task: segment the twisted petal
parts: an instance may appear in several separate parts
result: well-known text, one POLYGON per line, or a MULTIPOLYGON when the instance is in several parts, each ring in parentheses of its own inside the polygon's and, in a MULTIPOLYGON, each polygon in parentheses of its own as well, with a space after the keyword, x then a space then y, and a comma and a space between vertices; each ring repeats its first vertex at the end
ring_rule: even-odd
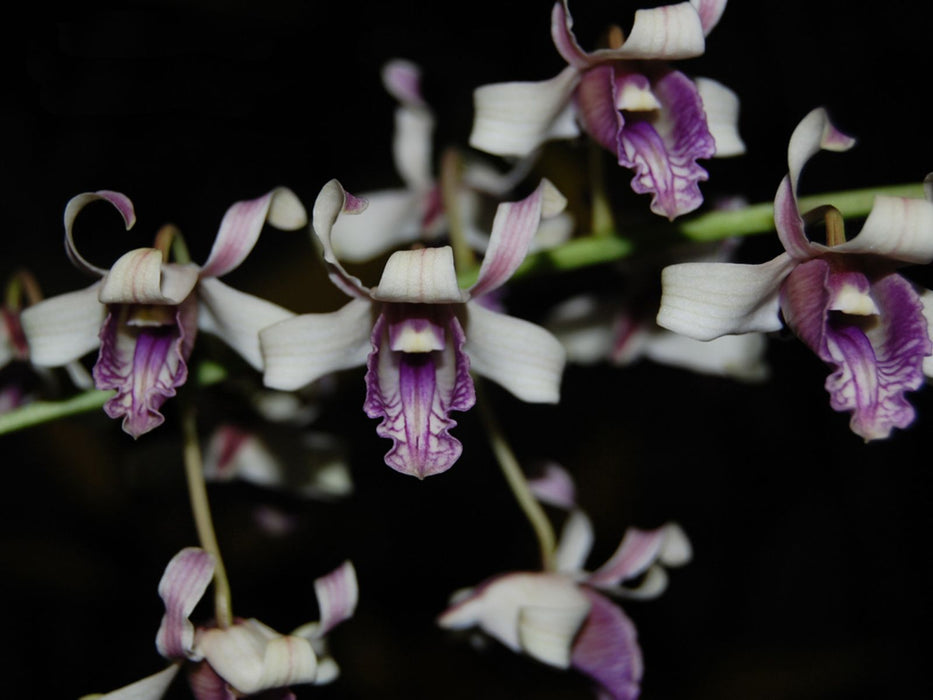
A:
POLYGON ((433 183, 432 166, 432 137, 434 126, 434 118, 421 95, 420 85, 421 71, 416 65, 408 61, 397 59, 389 62, 384 68, 382 74, 384 86, 401 103, 395 114, 395 131, 393 141, 393 152, 396 168, 409 189, 425 189, 433 183))
POLYGON ((190 295, 198 281, 199 269, 196 265, 163 264, 163 256, 160 250, 143 248, 131 251, 121 256, 104 276, 99 293, 99 301, 104 304, 166 304, 177 305, 190 295))
POLYGON ((850 428, 867 441, 887 438, 893 428, 905 428, 914 420, 915 412, 904 396, 905 392, 918 389, 923 383, 923 359, 933 351, 922 303, 910 283, 892 272, 870 284, 870 302, 879 313, 863 305, 853 308, 854 300, 866 293, 867 282, 858 290, 851 274, 837 274, 825 260, 817 259, 801 265, 789 276, 781 295, 781 306, 788 324, 821 359, 835 369, 825 382, 833 410, 851 412, 850 428), (845 310, 830 312, 842 305, 845 301, 845 310))
POLYGON ((252 617, 226 628, 199 630, 196 642, 196 650, 210 665, 216 673, 240 693, 251 694, 295 684, 315 682, 317 670, 317 657, 309 641, 303 637, 282 635, 252 617))
MULTIPOLYGON (((358 278, 349 274, 342 266, 335 252, 333 237, 335 224, 341 214, 358 215, 367 208, 367 202, 348 193, 337 180, 333 179, 324 186, 316 199, 312 214, 312 229, 321 245, 324 262, 331 280, 337 287, 352 297, 369 297, 369 291, 358 278)), ((367 222, 372 220, 367 216, 367 222)))
POLYGON ((113 305, 100 332, 101 348, 93 372, 96 387, 103 390, 114 389, 117 393, 103 406, 107 415, 114 419, 122 417, 124 431, 136 438, 162 424, 164 417, 159 411, 161 406, 187 379, 187 360, 192 350, 197 329, 197 306, 193 297, 176 307, 160 307, 169 317, 165 325, 133 324, 133 316, 140 312, 135 305, 113 305))
POLYGON ((796 193, 800 175, 806 162, 821 149, 839 152, 846 151, 855 144, 855 140, 839 131, 830 121, 826 110, 822 108, 816 108, 806 115, 792 133, 788 148, 788 159, 790 183, 792 192, 796 193))
POLYGON ((532 573, 514 573, 498 577, 480 586, 445 611, 438 620, 439 626, 450 629, 464 629, 477 626, 515 652, 524 652, 548 664, 563 668, 568 668, 574 638, 589 613, 591 602, 571 578, 560 574, 532 573))
POLYGON ((696 209, 703 201, 697 182, 708 179, 708 173, 696 163, 696 159, 713 157, 716 149, 714 139, 707 126, 707 118, 696 86, 680 72, 668 70, 651 79, 652 91, 662 107, 655 112, 628 112, 625 124, 618 133, 618 144, 615 150, 620 165, 635 170, 631 186, 636 193, 652 193, 651 211, 671 219, 696 209))
POLYGON ((724 335, 755 331, 766 332, 779 330, 782 326, 778 313, 779 307, 778 295, 781 282, 795 265, 786 253, 760 266, 729 263, 683 263, 666 267, 662 272, 662 299, 656 322, 661 326, 699 340, 709 340, 724 335))
MULTIPOLYGON (((390 348, 390 324, 396 319, 389 319, 386 312, 380 315, 372 331, 372 350, 368 361, 366 378, 367 392, 364 410, 369 417, 383 419, 377 428, 378 436, 393 439, 393 447, 386 455, 385 462, 395 470, 421 478, 446 471, 460 456, 463 446, 448 433, 457 423, 449 417, 450 411, 466 411, 475 403, 474 387, 469 374, 470 360, 463 351, 464 333, 456 319, 450 311, 447 319, 436 319, 434 323, 444 326, 447 338, 443 349, 426 352, 403 352, 390 348)), ((387 306, 389 316, 395 311, 387 306)))
POLYGON ((196 660, 200 658, 194 651, 195 630, 188 618, 202 597, 213 577, 215 566, 214 556, 199 548, 190 547, 182 550, 175 555, 167 566, 158 587, 159 594, 165 605, 165 611, 156 638, 156 646, 162 656, 171 660, 187 659, 196 660))
POLYGON ((523 401, 539 403, 558 403, 561 379, 565 362, 565 352, 559 341, 546 330, 530 322, 495 312, 471 300, 467 305, 467 349, 473 370, 499 384, 523 401))
POLYGON ((858 235, 843 244, 833 247, 833 252, 848 253, 873 254, 903 263, 927 264, 933 261, 933 203, 924 199, 877 195, 870 213, 858 235))
POLYGON ((53 367, 62 366, 85 355, 99 345, 99 334, 106 315, 106 307, 98 301, 100 282, 84 289, 64 294, 44 300, 23 310, 20 319, 29 347, 30 359, 35 365, 53 367))
POLYGON ((576 69, 568 67, 552 79, 539 82, 508 82, 481 86, 474 91, 474 120, 468 143, 474 148, 493 154, 507 156, 526 156, 548 140, 575 137, 580 133, 573 120, 571 98, 579 75, 576 69))
POLYGON ((314 583, 315 591, 321 613, 321 618, 315 630, 315 637, 319 638, 325 635, 338 624, 350 618, 354 614, 358 600, 358 585, 355 569, 350 561, 345 561, 342 565, 327 575, 317 578, 314 583))
POLYGON ((704 35, 708 35, 715 26, 717 25, 726 6, 728 0, 690 0, 696 11, 699 16, 703 30, 704 35))
POLYGON ((371 349, 372 305, 369 300, 355 299, 335 312, 322 314, 306 314, 283 321, 262 330, 259 335, 264 367, 264 382, 267 387, 282 390, 296 390, 332 372, 364 364, 371 349))
POLYGON ((470 289, 470 294, 475 297, 488 293, 506 282, 525 258, 530 244, 538 229, 542 218, 549 218, 561 213, 566 205, 566 200, 548 180, 544 179, 532 194, 520 201, 503 203, 498 206, 494 219, 488 247, 480 268, 477 281, 470 289))
POLYGON ((738 97, 732 90, 712 79, 699 77, 694 80, 697 91, 701 99, 706 117, 707 127, 715 142, 715 157, 725 157, 739 155, 745 153, 745 145, 738 131, 739 101, 738 97))
POLYGON ((592 678, 612 700, 634 700, 639 696, 643 667, 642 655, 637 640, 637 632, 633 623, 618 606, 599 594, 584 588, 583 592, 590 601, 590 612, 573 646, 571 663, 572 667, 592 678))
POLYGON ((69 200, 64 213, 65 243, 66 253, 73 264, 80 269, 102 276, 106 274, 106 270, 93 265, 83 258, 78 252, 73 239, 73 226, 78 213, 88 204, 94 201, 107 201, 115 207, 123 218, 126 230, 132 228, 136 220, 135 212, 131 201, 124 195, 118 192, 102 190, 101 191, 85 193, 76 196, 69 200))
POLYGON ((586 578, 586 583, 596 587, 609 587, 616 586, 623 581, 631 579, 641 574, 659 558, 668 531, 663 527, 648 531, 630 528, 626 532, 618 548, 606 563, 586 578))
POLYGON ((226 274, 240 265, 255 245, 266 221, 277 229, 294 230, 304 227, 307 223, 307 214, 298 197, 288 188, 279 187, 256 199, 236 202, 225 213, 208 259, 202 267, 202 277, 216 277, 226 274))
POLYGON ((216 279, 208 278, 202 280, 199 286, 198 295, 200 301, 198 323, 200 328, 219 337, 242 356, 255 369, 262 370, 263 362, 259 341, 259 334, 262 329, 293 317, 293 313, 272 303, 251 295, 235 290, 216 279))
MULTIPOLYGON (((648 9, 637 10, 631 32, 622 45, 616 49, 601 49, 588 53, 581 49, 572 32, 572 20, 567 5, 567 0, 554 4, 551 27, 552 38, 558 51, 569 64, 578 69, 586 69, 600 62, 627 59, 650 59, 674 60, 702 55, 705 49, 705 26, 696 8, 688 2, 648 9)), ((705 8, 707 21, 711 21, 713 13, 705 8)))

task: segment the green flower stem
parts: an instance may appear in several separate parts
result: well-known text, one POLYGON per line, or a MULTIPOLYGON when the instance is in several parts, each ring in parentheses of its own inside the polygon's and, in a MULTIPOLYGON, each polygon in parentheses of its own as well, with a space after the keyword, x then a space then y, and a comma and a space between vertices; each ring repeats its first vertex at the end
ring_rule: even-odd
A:
MULTIPOLYGON (((109 390, 104 391, 92 389, 62 400, 54 401, 36 401, 0 415, 0 435, 17 431, 56 420, 101 409, 104 405, 116 392, 109 390)), ((219 383, 227 377, 227 371, 215 362, 205 361, 198 364, 195 370, 195 380, 198 386, 204 387, 219 383)))
POLYGON ((37 401, 0 415, 0 434, 10 433, 30 427, 59 419, 100 409, 116 393, 113 391, 90 390, 61 401, 37 401))
POLYGON ((43 297, 37 281, 31 272, 25 269, 18 269, 7 283, 4 303, 8 310, 20 310, 24 305, 23 301, 25 296, 25 305, 29 306, 38 303, 43 297))
POLYGON ((174 258, 174 262, 183 264, 191 262, 190 254, 186 244, 179 228, 172 224, 165 224, 158 231, 156 237, 154 247, 163 253, 163 260, 168 262, 170 258, 170 252, 174 258))
MULTIPOLYGON (((679 232, 691 239, 703 241, 713 241, 735 236, 764 233, 774 229, 774 212, 772 203, 760 203, 732 211, 713 211, 676 224, 679 232)), ((876 195, 923 198, 924 190, 921 184, 910 184, 827 193, 799 198, 798 203, 801 211, 806 211, 822 205, 830 205, 839 210, 845 218, 855 218, 867 216, 871 209, 876 195)))
POLYGON ((556 540, 553 528, 544 510, 532 493, 519 463, 506 438, 487 398, 480 380, 474 379, 477 399, 477 409, 483 421, 490 444, 508 484, 520 507, 532 526, 538 541, 543 569, 551 572, 556 566, 555 558, 556 540))
POLYGON ((203 463, 197 431, 195 413, 193 405, 189 404, 184 407, 182 421, 184 443, 183 452, 186 478, 195 525, 201 547, 215 557, 215 566, 213 584, 215 615, 219 628, 228 628, 233 621, 230 586, 214 530, 203 471, 203 463))
POLYGON ((604 160, 604 154, 602 148, 595 143, 591 141, 588 155, 589 165, 589 176, 591 199, 591 226, 592 236, 596 238, 608 238, 616 235, 616 229, 612 211, 608 198, 606 190, 604 160))
POLYGON ((474 254, 467 243, 460 208, 460 192, 463 166, 461 154, 451 147, 443 153, 441 163, 441 195, 448 228, 448 233, 454 256, 455 268, 459 270, 471 270, 476 267, 476 259, 474 254))

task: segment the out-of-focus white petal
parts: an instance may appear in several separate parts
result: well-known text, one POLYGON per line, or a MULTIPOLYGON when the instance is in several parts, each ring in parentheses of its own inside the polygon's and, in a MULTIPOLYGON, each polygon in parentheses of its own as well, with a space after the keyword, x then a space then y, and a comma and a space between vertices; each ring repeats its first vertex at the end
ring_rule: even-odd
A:
MULTIPOLYGON (((470 595, 464 596, 440 616, 438 623, 441 627, 452 629, 463 629, 476 626, 514 651, 519 652, 523 651, 520 618, 523 609, 550 609, 556 611, 555 615, 562 616, 561 611, 576 616, 578 620, 577 630, 585 619, 589 609, 589 601, 571 578, 561 574, 531 573, 514 573, 502 576, 484 584, 470 595)), ((569 648, 572 644, 573 636, 565 640, 569 648)), ((532 617, 541 620, 543 616, 532 613, 532 617)), ((564 616, 564 631, 568 627, 564 616)))
POLYGON ((690 0, 698 15, 705 35, 708 35, 713 28, 717 25, 726 6, 728 0, 690 0))
POLYGON ((579 76, 576 69, 568 67, 554 78, 539 82, 515 82, 492 84, 479 87, 474 92, 474 120, 469 142, 472 147, 492 154, 525 156, 550 139, 573 138, 579 134, 579 129, 569 116, 571 108, 570 99, 579 76))
POLYGON ((99 335, 106 313, 106 307, 98 301, 100 282, 84 289, 64 294, 44 300, 23 310, 20 319, 28 343, 31 362, 39 366, 62 366, 85 355, 99 345, 99 335))
POLYGON ((738 131, 739 103, 738 96, 730 89, 718 82, 708 78, 698 77, 694 81, 703 103, 703 107, 707 118, 707 126, 714 139, 716 146, 715 157, 728 157, 745 153, 745 145, 738 131))
POLYGON ((264 382, 268 387, 283 390, 296 390, 331 372, 365 364, 371 348, 370 337, 373 324, 371 301, 358 299, 350 302, 337 311, 325 314, 305 314, 274 325, 260 332, 260 341, 264 365, 264 382))
POLYGON ((552 666, 565 669, 570 667, 573 640, 585 620, 590 608, 588 601, 580 601, 578 605, 558 608, 529 606, 523 606, 520 610, 518 624, 519 642, 524 652, 533 658, 552 666))
POLYGON ((763 334, 755 333, 722 336, 708 341, 696 340, 684 335, 660 330, 646 335, 641 347, 641 355, 662 364, 680 367, 701 373, 729 377, 743 381, 758 382, 768 378, 770 371, 764 357, 767 341, 763 334))
POLYGON ((161 251, 151 248, 142 248, 127 252, 117 260, 103 278, 99 294, 99 301, 104 304, 146 304, 177 305, 186 299, 197 283, 200 269, 194 264, 163 264, 163 256, 161 251))
POLYGON ((525 402, 558 403, 561 379, 565 361, 565 352, 559 341, 544 329, 530 322, 491 311, 472 301, 467 303, 466 348, 474 371, 496 382, 525 402))
POLYGON ((683 263, 666 267, 662 272, 662 297, 657 322, 663 327, 699 340, 709 340, 728 334, 775 331, 780 329, 778 292, 781 282, 794 266, 794 262, 785 252, 771 261, 760 265, 724 263, 683 263))
POLYGON ((575 486, 569 473, 562 467, 555 463, 550 463, 545 466, 542 475, 528 480, 528 485, 536 499, 544 503, 568 510, 574 509, 576 505, 575 496, 575 486))
POLYGON ((175 663, 157 673, 118 689, 105 694, 95 694, 84 696, 79 700, 158 700, 164 696, 181 667, 181 663, 175 663))
POLYGON ((136 220, 135 212, 131 200, 121 193, 112 191, 100 190, 102 191, 84 193, 74 197, 67 203, 64 215, 65 245, 67 255, 73 264, 80 269, 103 276, 106 270, 93 265, 83 258, 78 252, 73 239, 73 230, 74 222, 79 212, 90 203, 99 200, 107 201, 117 209, 123 218, 126 230, 132 228, 136 220))
POLYGON ((573 575, 582 570, 592 548, 594 537, 592 525, 588 516, 582 510, 574 509, 570 513, 564 523, 555 555, 556 570, 573 575))
POLYGON ((307 225, 307 213, 299 198, 290 189, 279 187, 258 198, 234 203, 225 213, 211 251, 201 271, 204 277, 216 277, 226 274, 240 265, 255 245, 265 223, 284 230, 296 230, 307 225))
POLYGON ((369 296, 369 291, 358 278, 348 273, 343 267, 336 254, 332 237, 335 223, 341 215, 359 215, 369 206, 365 199, 354 196, 347 192, 335 178, 324 185, 315 201, 312 214, 312 229, 322 248, 322 256, 332 282, 340 289, 350 296, 355 297, 369 296))
POLYGON ((198 291, 200 302, 198 324, 202 330, 217 335, 235 350, 256 369, 262 370, 263 362, 259 344, 259 333, 262 329, 295 316, 292 312, 272 303, 251 295, 236 290, 213 278, 201 279, 198 291))
POLYGON ((358 584, 355 569, 350 561, 346 561, 330 573, 315 580, 314 587, 320 610, 321 618, 315 636, 320 637, 325 635, 338 624, 352 617, 355 611, 358 601, 358 584))
POLYGON ((434 128, 434 118, 427 109, 403 106, 395 111, 395 131, 393 141, 393 151, 396 167, 406 185, 413 189, 425 189, 433 183, 432 169, 433 165, 432 135, 434 128))
POLYGON ((871 211, 858 235, 845 243, 832 247, 833 252, 878 255, 904 263, 927 264, 933 261, 933 203, 923 199, 877 195, 871 211))
POLYGON ((658 557, 658 561, 666 566, 682 566, 690 562, 693 557, 693 550, 689 539, 679 524, 671 522, 664 526, 664 538, 658 557))
POLYGON ((458 285, 454 266, 453 251, 449 245, 442 247, 400 251, 393 253, 387 261, 378 286, 372 290, 372 298, 381 301, 437 304, 442 303, 462 303, 469 297, 458 285))
POLYGON ((362 262, 373 258, 402 244, 406 244, 418 239, 421 233, 422 213, 422 193, 399 189, 368 192, 361 196, 368 202, 365 216, 341 216, 333 223, 331 241, 335 255, 341 259, 350 262, 362 262))
POLYGON ((302 637, 281 635, 252 617, 224 629, 213 628, 199 631, 197 642, 197 650, 211 666, 215 672, 240 693, 252 694, 275 688, 284 688, 292 684, 311 683, 316 679, 317 659, 309 641, 302 637))

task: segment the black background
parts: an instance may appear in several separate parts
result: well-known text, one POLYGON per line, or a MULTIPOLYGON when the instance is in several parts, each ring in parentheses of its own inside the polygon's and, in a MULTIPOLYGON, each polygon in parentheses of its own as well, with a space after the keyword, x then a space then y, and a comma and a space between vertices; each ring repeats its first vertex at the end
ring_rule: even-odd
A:
MULTIPOLYGON (((627 526, 651 527, 674 518, 689 532, 697 554, 660 600, 624 605, 638 625, 646 663, 643 698, 908 698, 928 695, 929 535, 931 397, 928 388, 912 396, 920 417, 889 441, 865 445, 828 406, 822 366, 801 344, 777 339, 768 345, 774 378, 764 386, 747 386, 646 363, 629 368, 568 367, 561 406, 525 406, 493 386, 495 401, 522 460, 555 459, 571 470, 598 531, 592 566, 606 559, 627 526)), ((20 19, 4 21, 1 275, 26 264, 51 296, 89 283, 64 260, 60 219, 67 199, 83 191, 114 188, 132 197, 139 217, 136 229, 78 241, 86 256, 104 265, 129 247, 144 246, 161 223, 173 220, 186 234, 195 260, 204 260, 222 214, 231 203, 286 184, 310 207, 322 184, 336 176, 352 192, 398 184, 390 153, 393 102, 382 89, 378 69, 391 57, 407 57, 424 67, 424 93, 438 115, 437 145, 465 144, 472 116, 471 91, 486 82, 551 78, 564 65, 551 44, 547 2, 197 2, 32 4, 20 19)), ((489 454, 476 415, 458 416, 465 455, 449 473, 419 483, 382 465, 386 445, 362 413, 362 370, 344 375, 317 426, 348 436, 356 493, 344 502, 308 504, 239 484, 211 487, 218 531, 232 581, 235 611, 285 631, 316 617, 312 580, 349 556, 358 569, 362 596, 357 616, 332 634, 332 650, 344 673, 332 687, 296 689, 299 698, 588 698, 585 680, 533 663, 491 643, 482 654, 432 624, 451 591, 505 570, 535 568, 535 544, 489 454), (298 517, 298 530, 282 540, 266 537, 249 520, 255 503, 268 500, 298 517)), ((5 696, 70 698, 117 687, 163 667, 152 642, 162 612, 155 586, 171 554, 195 541, 182 480, 175 408, 168 403, 167 425, 135 442, 97 413, 3 437, 0 556, 8 649, 3 663, 5 696)), ((933 166, 927 106, 929 10, 917 3, 774 2, 733 2, 707 43, 707 54, 680 65, 688 74, 715 77, 740 94, 746 157, 710 163, 706 194, 743 194, 751 201, 769 201, 786 169, 786 141, 799 119, 815 106, 826 105, 838 126, 860 141, 851 152, 815 159, 801 185, 806 192, 919 181, 933 166)), ((270 231, 229 283, 302 312, 335 309, 344 297, 323 282, 307 236, 270 231)), ((548 280, 518 284, 509 299, 516 314, 535 319, 546 302, 608 278, 570 275, 565 289, 548 280)), ((627 21, 633 5, 578 1, 571 6, 585 47, 609 21, 627 21)), ((202 399, 205 420, 230 408, 227 393, 216 389, 202 399)), ((757 261, 777 253, 776 241, 765 235, 745 249, 757 261)), ((647 203, 624 187, 623 206, 645 212, 647 203)), ((187 697, 179 682, 170 697, 187 697)))

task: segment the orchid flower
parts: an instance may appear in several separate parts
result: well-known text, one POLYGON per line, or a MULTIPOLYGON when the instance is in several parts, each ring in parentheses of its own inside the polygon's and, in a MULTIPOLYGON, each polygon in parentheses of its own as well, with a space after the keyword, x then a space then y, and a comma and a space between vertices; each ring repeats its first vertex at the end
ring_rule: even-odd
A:
POLYGON ((476 587, 456 593, 449 608, 438 618, 439 626, 450 629, 478 628, 517 653, 524 653, 541 662, 562 669, 572 668, 592 678, 600 697, 618 700, 631 700, 637 697, 644 668, 634 622, 604 594, 643 599, 659 596, 668 584, 664 567, 685 564, 691 557, 690 545, 681 529, 672 523, 651 531, 628 528, 620 545, 607 562, 591 573, 583 569, 595 536, 589 518, 573 504, 571 480, 560 467, 552 467, 544 483, 532 484, 539 500, 570 509, 557 549, 557 570, 542 572, 515 572, 494 576, 476 587), (641 576, 637 586, 622 585, 641 576))
POLYGON ((263 699, 295 700, 288 688, 291 684, 329 684, 340 674, 337 664, 326 652, 326 635, 334 626, 354 615, 358 593, 355 571, 350 562, 346 562, 329 574, 315 580, 314 585, 321 614, 320 621, 302 626, 288 635, 282 635, 255 619, 238 619, 229 627, 195 627, 188 618, 204 594, 214 574, 215 561, 212 555, 199 548, 190 547, 180 551, 169 563, 159 585, 159 594, 165 604, 165 613, 156 637, 156 645, 160 654, 173 663, 160 672, 107 694, 90 696, 99 700, 157 700, 163 697, 180 669, 187 665, 190 686, 197 700, 230 700, 262 694, 263 699))
POLYGON ((347 193, 335 179, 323 187, 314 206, 313 225, 332 282, 354 299, 334 313, 302 315, 264 329, 260 335, 267 387, 294 391, 331 372, 367 364, 365 411, 370 418, 382 418, 376 434, 394 440, 385 462, 395 470, 422 478, 448 470, 463 451, 460 443, 448 433, 456 424, 448 413, 467 410, 476 402, 470 369, 502 385, 520 399, 532 402, 557 403, 564 360, 563 348, 548 332, 532 323, 492 311, 483 305, 483 297, 503 285, 522 261, 541 219, 560 211, 566 201, 546 180, 523 201, 500 204, 493 225, 489 250, 482 263, 476 283, 466 291, 458 286, 451 246, 394 252, 386 263, 379 285, 371 290, 346 271, 335 255, 331 239, 334 223, 342 215, 360 213, 366 203, 347 193))
POLYGON ((293 315, 281 307, 232 289, 216 279, 239 266, 254 246, 265 222, 282 229, 299 229, 307 224, 306 212, 297 197, 289 190, 281 187, 253 200, 237 202, 227 210, 207 261, 203 266, 185 262, 166 262, 166 253, 157 248, 139 248, 122 255, 108 271, 91 264, 80 255, 73 240, 73 225, 78 213, 91 202, 108 201, 122 216, 127 229, 136 223, 132 202, 120 192, 100 191, 78 195, 69 201, 64 216, 66 253, 78 268, 102 279, 89 287, 43 301, 23 311, 22 320, 33 363, 40 366, 62 366, 100 347, 93 374, 97 389, 117 391, 103 408, 111 418, 123 418, 123 429, 135 438, 159 426, 165 419, 158 409, 187 379, 187 363, 199 328, 219 336, 256 369, 262 368, 257 334, 260 328, 293 315))
POLYGON ((855 142, 832 126, 824 109, 814 109, 795 129, 789 143, 789 172, 778 189, 774 204, 776 229, 785 251, 769 262, 758 265, 723 263, 685 263, 666 268, 662 274, 663 295, 657 321, 662 326, 702 341, 730 334, 777 331, 783 322, 833 370, 825 383, 833 410, 851 412, 850 429, 867 441, 889 437, 892 429, 908 427, 916 413, 903 394, 919 388, 933 367, 923 365, 933 350, 923 301, 913 285, 895 272, 903 264, 925 264, 933 261, 933 203, 927 200, 878 195, 859 235, 845 242, 840 223, 828 225, 827 245, 809 240, 796 198, 797 184, 804 165, 818 150, 845 151, 855 142))
MULTIPOLYGON (((382 68, 382 80, 387 92, 400 103, 395 112, 395 127, 392 148, 395 167, 405 187, 367 192, 358 196, 368 202, 367 217, 339 217, 333 225, 332 244, 336 255, 346 262, 362 262, 406 244, 437 241, 447 229, 449 224, 440 183, 434 172, 433 152, 434 114, 421 93, 421 68, 405 59, 393 59, 382 68), (373 222, 381 222, 375 228, 373 222)), ((503 174, 474 158, 468 158, 464 164, 456 194, 458 212, 469 247, 482 251, 488 244, 488 234, 484 234, 476 224, 482 209, 481 194, 502 196, 514 188, 529 170, 530 163, 503 174)), ((573 219, 564 212, 543 222, 529 249, 554 246, 567 240, 572 232, 573 219)))
POLYGON ((705 51, 705 38, 717 23, 725 7, 726 0, 697 0, 637 11, 630 36, 609 48, 583 52, 571 30, 572 22, 566 0, 562 0, 553 6, 551 32, 556 48, 569 65, 558 76, 544 82, 510 82, 482 86, 474 92, 475 119, 469 143, 477 149, 503 156, 528 156, 547 140, 577 137, 581 128, 617 158, 620 166, 634 170, 632 189, 639 194, 652 193, 651 211, 671 219, 698 208, 703 200, 697 183, 708 178, 707 172, 696 163, 697 159, 741 154, 745 149, 737 131, 738 99, 729 89, 715 81, 701 78, 694 82, 665 62, 698 56, 705 51))

